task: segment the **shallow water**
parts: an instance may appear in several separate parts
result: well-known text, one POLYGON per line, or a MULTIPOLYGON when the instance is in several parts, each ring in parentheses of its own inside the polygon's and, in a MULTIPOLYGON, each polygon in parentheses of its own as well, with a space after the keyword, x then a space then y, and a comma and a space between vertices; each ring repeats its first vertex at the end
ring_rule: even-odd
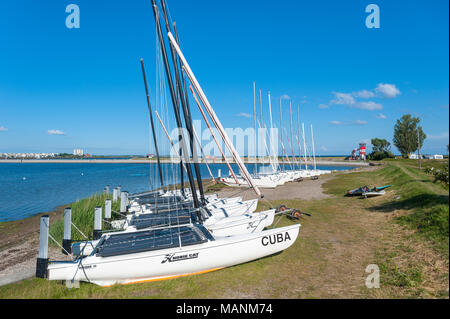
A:
MULTIPOLYGON (((107 164, 85 163, 0 163, 0 222, 24 219, 39 213, 51 211, 58 206, 71 203, 75 201, 103 191, 106 185, 110 186, 111 192, 114 187, 122 186, 122 190, 131 193, 139 192, 160 187, 158 173, 156 164, 107 164)), ((180 170, 178 165, 172 164, 162 164, 164 173, 164 181, 168 184, 175 184, 180 182, 180 170)), ((222 176, 228 175, 228 169, 225 164, 211 164, 210 168, 214 177, 218 177, 218 169, 222 170, 222 176)), ((319 166, 318 169, 337 170, 352 169, 344 166, 333 167, 319 166)), ((206 165, 200 165, 202 178, 210 178, 206 165)), ((254 164, 248 166, 251 173, 253 172, 254 164)), ((236 165, 232 165, 234 170, 238 171, 236 165)))

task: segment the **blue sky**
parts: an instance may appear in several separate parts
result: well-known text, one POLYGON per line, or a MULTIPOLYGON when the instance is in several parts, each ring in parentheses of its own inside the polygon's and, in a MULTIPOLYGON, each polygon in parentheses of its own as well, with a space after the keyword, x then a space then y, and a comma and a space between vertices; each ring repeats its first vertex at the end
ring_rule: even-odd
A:
MULTIPOLYGON (((183 51, 216 112, 225 127, 253 127, 253 120, 244 115, 253 113, 252 90, 253 80, 263 93, 265 120, 268 125, 267 91, 271 92, 274 117, 279 124, 279 97, 292 99, 294 111, 300 104, 302 121, 308 127, 313 123, 317 153, 322 154, 348 154, 361 142, 376 137, 391 140, 396 119, 408 113, 421 117, 424 130, 428 136, 423 149, 423 153, 445 153, 449 138, 449 84, 448 1, 299 1, 295 0, 197 1, 168 0, 171 17, 177 22, 183 51), (368 29, 365 24, 367 14, 364 9, 372 2, 380 7, 380 29, 368 29)), ((0 152, 72 152, 74 148, 82 148, 93 154, 143 154, 154 151, 150 148, 148 117, 139 59, 144 58, 153 102, 160 110, 157 87, 157 71, 154 23, 150 0, 138 0, 129 2, 85 0, 39 2, 28 0, 1 2, 0 15, 0 152), (65 24, 67 14, 65 9, 72 2, 80 7, 80 29, 68 29, 65 24)), ((283 101, 283 121, 289 122, 289 99, 283 101)), ((193 109, 194 119, 201 119, 197 110, 193 109)))

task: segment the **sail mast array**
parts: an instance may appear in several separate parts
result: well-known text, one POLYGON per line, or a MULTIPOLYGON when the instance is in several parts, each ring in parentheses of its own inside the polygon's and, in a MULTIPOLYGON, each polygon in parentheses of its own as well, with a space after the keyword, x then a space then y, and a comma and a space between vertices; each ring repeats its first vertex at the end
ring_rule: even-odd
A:
MULTIPOLYGON (((169 86, 172 103, 176 119, 178 130, 178 137, 182 150, 182 155, 185 160, 190 187, 193 199, 194 207, 199 209, 200 205, 198 199, 191 168, 190 161, 185 141, 184 134, 182 127, 180 114, 179 109, 179 102, 175 91, 171 72, 168 59, 163 36, 159 19, 159 11, 157 6, 155 0, 152 0, 152 5, 156 26, 159 41, 167 79, 169 86)), ((182 187, 183 190, 183 184, 182 187)))
POLYGON ((208 128, 209 128, 211 134, 222 156, 222 157, 226 164, 236 183, 239 184, 238 180, 231 166, 224 153, 220 144, 217 139, 211 126, 205 114, 197 97, 192 88, 192 86, 189 87, 195 100, 202 115, 208 128))
POLYGON ((162 172, 160 160, 160 156, 157 142, 156 137, 154 124, 151 106, 148 87, 147 83, 146 76, 143 59, 142 60, 142 57, 140 61, 142 70, 145 87, 147 102, 149 113, 152 132, 155 150, 157 158, 157 161, 159 174, 161 186, 164 190, 165 186, 162 173, 162 172))
POLYGON ((312 144, 313 156, 313 160, 314 170, 316 170, 316 161, 315 150, 314 135, 313 130, 313 126, 311 123, 311 130, 312 144))
POLYGON ((244 178, 247 182, 253 189, 257 195, 263 197, 263 196, 259 189, 254 182, 244 163, 235 149, 233 144, 229 139, 220 121, 214 111, 208 100, 191 69, 181 50, 175 40, 171 32, 168 32, 168 35, 170 42, 176 51, 179 57, 183 63, 183 69, 185 70, 188 77, 204 106, 214 124, 218 130, 228 149, 239 167, 244 178))
MULTIPOLYGON (((193 136, 192 123, 188 102, 185 98, 183 91, 183 85, 180 78, 180 70, 182 69, 177 66, 179 61, 182 68, 182 62, 177 60, 177 56, 175 52, 173 44, 176 43, 179 48, 179 43, 175 42, 170 44, 170 48, 175 76, 177 92, 182 109, 185 121, 185 125, 189 136, 190 146, 191 152, 193 159, 194 170, 196 175, 198 188, 200 193, 201 202, 203 205, 206 203, 204 197, 202 181, 200 170, 198 162, 198 158, 193 136)), ((161 0, 161 4, 166 30, 166 32, 171 32, 170 25, 168 19, 167 11, 166 7, 165 0, 161 0)))

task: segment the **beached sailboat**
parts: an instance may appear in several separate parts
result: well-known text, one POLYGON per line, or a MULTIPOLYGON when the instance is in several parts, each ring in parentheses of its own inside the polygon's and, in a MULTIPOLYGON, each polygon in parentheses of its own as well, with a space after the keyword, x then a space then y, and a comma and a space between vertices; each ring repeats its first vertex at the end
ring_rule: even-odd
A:
POLYGON ((72 262, 56 262, 48 264, 48 280, 84 281, 103 286, 152 281, 210 272, 271 255, 289 248, 295 241, 299 233, 300 223, 295 225, 278 228, 255 233, 225 237, 216 236, 200 225, 193 225, 114 235, 107 236, 96 246, 94 251, 91 255, 72 262))
POLYGON ((385 185, 387 186, 369 188, 368 186, 364 186, 351 190, 348 191, 346 195, 349 196, 361 196, 365 194, 373 194, 373 196, 385 195, 385 189, 392 187, 392 185, 385 185))
POLYGON ((77 242, 72 245, 72 254, 76 256, 88 256, 93 252, 95 248, 102 240, 102 238, 118 234, 129 233, 147 230, 186 225, 200 224, 213 234, 217 236, 231 236, 259 232, 272 225, 275 215, 283 212, 278 212, 274 209, 255 213, 223 217, 217 217, 213 216, 207 211, 202 208, 201 213, 204 221, 199 223, 197 216, 193 211, 184 210, 180 210, 176 212, 156 214, 132 215, 130 219, 122 223, 121 227, 123 230, 103 234, 102 237, 96 240, 77 242))

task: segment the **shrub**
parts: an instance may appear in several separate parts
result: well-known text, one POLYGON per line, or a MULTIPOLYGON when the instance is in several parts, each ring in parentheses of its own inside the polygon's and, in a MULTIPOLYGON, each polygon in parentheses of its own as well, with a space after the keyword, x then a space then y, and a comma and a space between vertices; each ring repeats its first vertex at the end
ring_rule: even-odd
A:
POLYGON ((372 152, 368 157, 369 160, 375 160, 377 161, 382 160, 388 158, 395 158, 394 154, 392 152, 388 151, 381 151, 383 152, 378 151, 376 152, 372 152))
POLYGON ((425 169, 425 172, 428 174, 433 175, 435 179, 434 182, 439 182, 443 184, 448 187, 449 185, 449 167, 448 162, 446 166, 445 166, 441 169, 437 169, 433 167, 425 169))

